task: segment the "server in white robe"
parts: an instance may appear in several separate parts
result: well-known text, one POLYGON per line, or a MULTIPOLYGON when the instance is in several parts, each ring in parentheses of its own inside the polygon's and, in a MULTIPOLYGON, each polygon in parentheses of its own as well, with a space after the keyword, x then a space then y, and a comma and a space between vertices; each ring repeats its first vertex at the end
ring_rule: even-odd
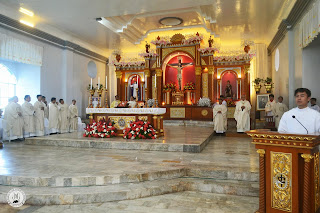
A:
POLYGON ((64 103, 64 101, 65 100, 61 99, 59 101, 58 107, 59 105, 59 132, 61 133, 65 133, 69 132, 69 112, 68 105, 64 103))
POLYGON ((59 108, 60 108, 57 103, 55 97, 53 97, 52 96, 51 101, 49 104, 49 130, 50 134, 54 134, 59 132, 59 118, 60 120, 59 112, 59 108))
POLYGON ((273 113, 275 121, 275 127, 278 128, 279 126, 280 121, 284 113, 288 111, 288 107, 283 103, 283 97, 281 96, 278 97, 278 101, 275 105, 273 109, 273 113))
POLYGON ((35 111, 33 105, 30 103, 31 99, 30 95, 26 95, 24 99, 25 101, 22 105, 22 111, 24 122, 24 138, 36 136, 35 135, 35 130, 34 117, 35 111))
POLYGON ((234 115, 234 117, 237 122, 237 132, 242 133, 250 130, 250 114, 251 106, 250 102, 246 100, 246 96, 242 94, 241 99, 241 100, 236 103, 236 107, 234 115))
POLYGON ((320 112, 320 108, 319 105, 316 104, 317 100, 316 98, 311 98, 310 100, 310 104, 311 104, 310 108, 315 110, 319 112, 320 112))
POLYGON ((23 140, 23 129, 24 123, 21 106, 18 103, 18 98, 19 97, 15 96, 14 97, 10 99, 8 106, 5 109, 4 118, 6 121, 6 126, 4 131, 5 131, 8 138, 5 139, 10 140, 23 140))
POLYGON ((222 98, 220 98, 218 103, 214 106, 213 110, 214 128, 215 132, 218 133, 224 133, 226 130, 226 124, 225 126, 227 119, 227 107, 221 102, 223 102, 222 98))
POLYGON ((44 133, 45 128, 44 121, 45 117, 44 114, 44 110, 45 106, 43 102, 42 101, 42 95, 37 95, 37 100, 34 104, 34 109, 35 113, 34 115, 35 131, 35 135, 38 136, 44 136, 45 131, 44 133))
POLYGON ((265 108, 266 116, 274 116, 273 111, 274 108, 276 103, 274 100, 274 95, 272 94, 269 95, 269 100, 266 105, 265 108))
POLYGON ((74 132, 78 130, 78 110, 76 104, 76 100, 72 100, 72 104, 69 107, 69 118, 70 128, 70 132, 74 132))
POLYGON ((45 96, 42 96, 42 102, 44 106, 44 117, 47 119, 49 119, 49 107, 47 103, 46 98, 45 96))
POLYGON ((287 112, 285 112, 280 121, 278 131, 279 133, 298 134, 307 134, 320 135, 320 113, 308 107, 308 103, 311 97, 311 91, 306 88, 298 88, 295 92, 295 99, 297 107, 292 109, 287 112))

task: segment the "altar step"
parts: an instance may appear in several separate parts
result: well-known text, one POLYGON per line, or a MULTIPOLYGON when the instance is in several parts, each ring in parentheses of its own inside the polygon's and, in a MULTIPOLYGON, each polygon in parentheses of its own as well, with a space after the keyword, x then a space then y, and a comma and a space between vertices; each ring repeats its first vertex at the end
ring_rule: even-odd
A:
POLYGON ((164 125, 169 126, 192 126, 209 127, 213 127, 213 121, 204 121, 188 120, 164 120, 163 123, 164 125))
MULTIPOLYGON (((141 183, 131 183, 103 186, 75 187, 15 187, 25 192, 27 199, 25 204, 36 205, 52 205, 75 204, 103 203, 105 202, 127 200, 160 195, 185 191, 191 191, 217 193, 222 194, 246 196, 258 196, 259 191, 259 187, 257 182, 227 180, 223 180, 191 178, 176 178, 178 179, 148 181, 141 183)), ((7 203, 7 192, 14 188, 11 186, 0 186, 0 203, 7 203)))

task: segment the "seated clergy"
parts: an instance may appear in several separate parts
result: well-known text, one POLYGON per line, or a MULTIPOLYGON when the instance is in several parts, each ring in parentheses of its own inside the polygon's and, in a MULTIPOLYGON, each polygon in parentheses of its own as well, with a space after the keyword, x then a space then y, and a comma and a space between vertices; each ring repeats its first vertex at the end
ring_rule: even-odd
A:
POLYGON ((120 99, 118 95, 115 96, 115 101, 112 102, 110 108, 116 108, 118 105, 119 104, 121 103, 120 99))
POLYGON ((17 140, 23 140, 23 129, 24 123, 21 106, 18 103, 18 98, 19 97, 15 96, 14 97, 9 99, 9 103, 5 109, 4 118, 5 122, 6 120, 6 125, 4 131, 7 136, 8 137, 4 139, 13 140, 19 139, 17 140))
POLYGON ((53 97, 52 96, 51 101, 49 104, 49 133, 51 134, 58 133, 59 131, 59 118, 60 120, 59 113, 59 108, 60 108, 57 103, 55 97, 53 97))
POLYGON ((63 99, 60 99, 59 102, 58 107, 59 105, 59 132, 61 133, 65 133, 69 132, 69 121, 68 112, 69 114, 68 106, 69 105, 65 104, 63 99))
POLYGON ((69 120, 70 130, 68 131, 73 132, 74 132, 78 130, 78 110, 76 104, 76 99, 75 101, 73 98, 72 103, 69 107, 69 120))
POLYGON ((306 88, 299 88, 295 90, 295 99, 297 107, 292 109, 287 112, 285 112, 280 121, 278 131, 279 133, 298 134, 313 134, 320 135, 320 113, 308 107, 308 103, 311 98, 311 91, 306 88))
POLYGON ((223 102, 222 98, 219 98, 219 103, 216 104, 213 109, 214 128, 214 129, 216 132, 217 133, 224 133, 226 130, 226 125, 225 125, 227 121, 227 107, 221 102, 223 102))
POLYGON ((284 97, 280 96, 278 98, 278 103, 276 103, 273 109, 273 114, 275 121, 275 127, 278 128, 279 124, 280 121, 283 115, 287 110, 288 112, 288 108, 283 102, 283 98, 284 97))
POLYGON ((30 103, 31 99, 30 95, 26 95, 24 99, 25 101, 22 105, 22 110, 24 122, 24 136, 25 138, 35 136, 35 132, 34 117, 35 111, 33 105, 30 103))
POLYGON ((237 132, 242 133, 250 130, 250 114, 251 106, 250 102, 246 100, 246 96, 242 94, 241 99, 241 100, 236 103, 236 107, 234 115, 234 117, 237 123, 237 132))
POLYGON ((136 108, 137 107, 137 103, 132 95, 130 98, 130 101, 128 102, 129 106, 129 108, 136 108))

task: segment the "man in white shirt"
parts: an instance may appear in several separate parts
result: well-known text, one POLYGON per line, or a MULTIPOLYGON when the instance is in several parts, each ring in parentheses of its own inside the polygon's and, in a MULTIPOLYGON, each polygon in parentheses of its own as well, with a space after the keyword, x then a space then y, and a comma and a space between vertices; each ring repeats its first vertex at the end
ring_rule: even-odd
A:
POLYGON ((24 138, 36 136, 35 135, 34 116, 35 111, 33 105, 30 103, 31 99, 30 95, 26 95, 24 99, 25 101, 22 105, 22 111, 24 122, 24 138))
POLYGON ((317 100, 316 98, 311 98, 310 100, 310 104, 311 104, 310 108, 315 110, 319 112, 320 112, 320 107, 316 104, 317 100))
POLYGON ((274 95, 272 94, 269 95, 269 100, 265 106, 266 117, 267 116, 273 116, 273 110, 275 106, 276 102, 274 100, 274 95))
POLYGON ((308 107, 308 103, 311 98, 311 91, 306 88, 299 88, 295 90, 295 100, 298 107, 294 108, 287 112, 285 112, 280 121, 278 131, 279 133, 296 134, 307 134, 320 135, 320 113, 308 107))
POLYGON ((246 100, 246 96, 242 94, 241 99, 241 100, 236 103, 236 107, 234 115, 234 117, 237 122, 237 131, 238 133, 242 133, 250 130, 250 114, 251 106, 250 102, 246 100))
POLYGON ((70 121, 69 119, 70 127, 70 132, 73 132, 78 131, 78 110, 76 104, 76 99, 75 101, 73 98, 72 103, 69 107, 69 117, 70 121))
POLYGON ((219 134, 223 133, 226 131, 226 127, 227 113, 227 107, 223 104, 222 103, 222 98, 219 98, 219 103, 216 104, 213 109, 214 128, 214 130, 219 134))
POLYGON ((284 113, 288 111, 288 107, 283 103, 283 98, 284 97, 280 96, 278 98, 278 103, 276 103, 273 109, 273 113, 275 120, 275 127, 277 128, 279 127, 279 123, 284 113))
POLYGON ((59 118, 60 120, 59 113, 59 108, 60 108, 57 103, 55 97, 53 97, 52 96, 51 101, 49 104, 49 130, 50 134, 54 134, 59 132, 59 118))

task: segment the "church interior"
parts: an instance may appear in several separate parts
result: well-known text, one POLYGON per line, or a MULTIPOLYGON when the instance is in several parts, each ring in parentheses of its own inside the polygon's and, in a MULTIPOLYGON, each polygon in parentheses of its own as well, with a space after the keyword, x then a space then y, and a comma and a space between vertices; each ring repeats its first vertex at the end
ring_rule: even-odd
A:
MULTIPOLYGON (((297 122, 302 132, 281 132, 284 118, 291 110, 301 108, 296 94, 305 92, 308 96, 307 108, 320 113, 320 88, 318 82, 320 78, 320 36, 320 0, 152 0, 116 0, 54 0, 0 0, 0 212, 42 213, 49 212, 256 212, 280 213, 285 212, 302 213, 320 212, 319 132, 311 132, 299 115, 292 115, 290 122, 297 122)), ((315 127, 320 127, 316 120, 315 127)))

